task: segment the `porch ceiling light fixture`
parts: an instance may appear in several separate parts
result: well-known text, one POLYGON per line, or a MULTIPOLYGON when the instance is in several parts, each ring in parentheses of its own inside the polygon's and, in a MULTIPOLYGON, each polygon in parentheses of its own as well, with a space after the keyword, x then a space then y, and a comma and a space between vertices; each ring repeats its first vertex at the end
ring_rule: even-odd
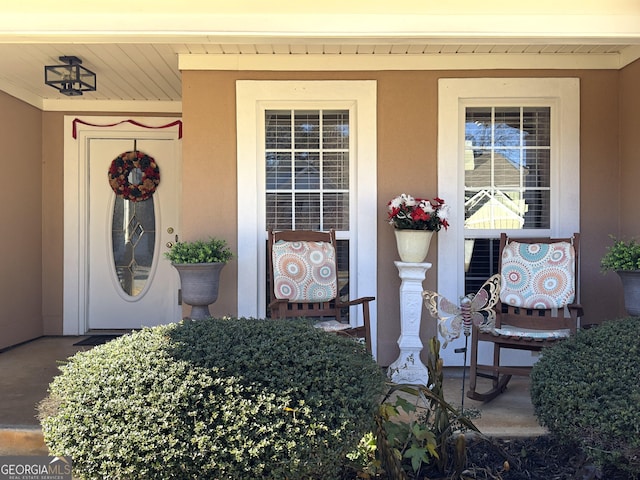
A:
POLYGON ((83 92, 96 91, 96 74, 86 68, 81 66, 82 60, 74 56, 62 56, 58 59, 66 64, 60 65, 45 66, 45 84, 57 89, 63 94, 69 96, 78 96, 83 95, 83 92))

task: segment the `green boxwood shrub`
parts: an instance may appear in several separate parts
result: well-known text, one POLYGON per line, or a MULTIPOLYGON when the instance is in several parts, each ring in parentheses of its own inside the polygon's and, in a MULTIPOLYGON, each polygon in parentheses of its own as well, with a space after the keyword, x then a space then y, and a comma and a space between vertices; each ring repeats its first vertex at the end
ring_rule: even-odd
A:
POLYGON ((77 476, 88 479, 280 479, 338 479, 347 454, 354 450, 365 433, 372 430, 374 415, 384 389, 384 376, 364 347, 350 339, 325 333, 300 320, 208 319, 146 329, 72 356, 50 385, 49 414, 40 412, 45 440, 52 454, 72 456, 77 476))
POLYGON ((640 319, 635 317, 606 322, 597 327, 580 331, 574 337, 545 350, 543 355, 533 368, 531 379, 531 397, 538 420, 560 439, 579 445, 587 456, 601 465, 611 464, 634 474, 640 474, 640 319))

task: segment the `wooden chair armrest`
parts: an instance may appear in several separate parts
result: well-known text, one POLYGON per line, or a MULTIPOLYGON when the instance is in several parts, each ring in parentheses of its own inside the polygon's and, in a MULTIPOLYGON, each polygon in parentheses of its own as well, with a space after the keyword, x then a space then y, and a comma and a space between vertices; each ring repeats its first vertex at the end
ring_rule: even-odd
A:
POLYGON ((582 305, 580 304, 574 304, 576 303, 567 305, 567 307, 570 311, 572 310, 576 310, 577 316, 580 317, 584 315, 584 311, 582 305))
POLYGON ((360 305, 366 303, 368 303, 375 300, 375 297, 361 297, 361 298, 350 300, 347 302, 338 302, 337 300, 336 305, 339 307, 343 307, 356 305, 360 305))
POLYGON ((268 308, 269 309, 277 307, 279 305, 288 303, 288 300, 286 299, 276 299, 269 303, 268 308))
POLYGON ((277 299, 268 304, 267 308, 271 313, 271 318, 285 318, 287 309, 289 303, 287 299, 277 299))
POLYGON ((355 327, 342 330, 339 330, 335 332, 337 335, 350 337, 353 338, 366 338, 366 330, 364 326, 358 326, 360 327, 355 327))

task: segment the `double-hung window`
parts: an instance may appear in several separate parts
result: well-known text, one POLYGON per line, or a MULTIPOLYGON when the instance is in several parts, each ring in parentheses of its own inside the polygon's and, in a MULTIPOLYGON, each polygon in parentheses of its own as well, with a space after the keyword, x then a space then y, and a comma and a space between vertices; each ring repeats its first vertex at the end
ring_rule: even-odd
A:
MULTIPOLYGON (((376 295, 376 259, 378 211, 370 205, 375 205, 377 197, 376 158, 376 81, 259 81, 241 80, 236 85, 238 173, 238 316, 265 316, 267 300, 266 241, 268 229, 288 229, 335 230, 338 242, 338 266, 343 295, 348 293, 352 298, 376 295)), ((362 324, 361 312, 354 308, 349 318, 351 325, 362 324)), ((375 339, 377 325, 375 305, 371 312, 371 331, 375 339)))
POLYGON ((465 291, 474 293, 497 268, 497 253, 499 245, 497 238, 486 238, 486 232, 497 232, 505 230, 546 230, 550 228, 551 210, 551 106, 532 106, 510 105, 506 106, 465 107, 464 192, 465 268, 465 291))
MULTIPOLYGON (((579 230, 579 80, 574 78, 469 78, 465 79, 440 79, 439 85, 438 193, 452 208, 449 230, 439 232, 438 271, 438 292, 451 300, 476 291, 485 280, 498 270, 497 252, 500 233, 505 232, 514 237, 567 237, 579 230)), ((447 364, 461 364, 461 356, 450 354, 455 348, 443 352, 447 364)))
POLYGON ((337 257, 339 293, 344 300, 349 299, 349 209, 350 177, 349 173, 350 153, 350 135, 349 110, 285 110, 265 110, 265 156, 266 228, 276 230, 307 230, 326 231, 333 229, 339 232, 337 257))

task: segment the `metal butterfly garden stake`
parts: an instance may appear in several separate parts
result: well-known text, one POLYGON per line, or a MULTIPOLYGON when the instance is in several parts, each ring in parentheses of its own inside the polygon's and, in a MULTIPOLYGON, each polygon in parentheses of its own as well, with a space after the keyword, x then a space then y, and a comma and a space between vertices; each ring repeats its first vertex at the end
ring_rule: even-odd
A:
POLYGON ((438 330, 444 339, 443 348, 447 346, 449 342, 460 337, 463 332, 465 336, 465 348, 454 349, 456 353, 464 352, 462 393, 462 404, 460 408, 464 409, 464 394, 467 357, 468 341, 472 326, 475 325, 482 329, 492 329, 495 324, 495 312, 494 307, 499 299, 500 285, 500 274, 495 274, 487 280, 475 294, 468 294, 460 298, 459 306, 435 292, 425 290, 422 294, 425 305, 431 316, 438 320, 438 330), (441 316, 440 312, 446 314, 441 316))

